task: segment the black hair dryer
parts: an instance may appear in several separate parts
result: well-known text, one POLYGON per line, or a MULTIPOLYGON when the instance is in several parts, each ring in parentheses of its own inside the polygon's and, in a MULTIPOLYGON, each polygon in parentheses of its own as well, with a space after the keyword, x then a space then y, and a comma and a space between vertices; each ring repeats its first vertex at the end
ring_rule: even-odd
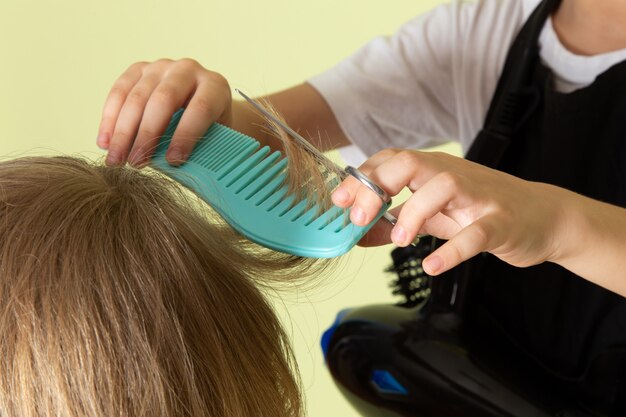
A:
POLYGON ((534 367, 501 337, 497 343, 481 329, 490 326, 480 319, 472 320, 469 268, 458 268, 451 273, 435 278, 428 277, 421 268, 421 260, 433 250, 438 242, 433 238, 423 238, 418 245, 395 249, 392 253, 393 263, 391 271, 395 272, 394 293, 404 296, 404 301, 396 305, 374 305, 342 310, 322 338, 322 347, 328 368, 339 390, 362 415, 368 417, 428 417, 432 416, 443 417, 501 417, 588 416, 584 412, 563 407, 560 394, 554 393, 549 378, 538 377, 528 370, 534 367))

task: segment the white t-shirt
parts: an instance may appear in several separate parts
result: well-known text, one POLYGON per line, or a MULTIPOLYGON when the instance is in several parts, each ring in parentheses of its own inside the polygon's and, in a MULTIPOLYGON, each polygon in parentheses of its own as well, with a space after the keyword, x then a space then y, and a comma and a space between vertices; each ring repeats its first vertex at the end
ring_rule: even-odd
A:
MULTIPOLYGON (((401 27, 393 36, 376 38, 341 63, 309 81, 326 99, 345 133, 355 145, 343 149, 342 154, 352 164, 362 163, 366 156, 388 147, 405 148, 423 148, 458 139, 465 153, 483 124, 510 46, 521 28, 540 0, 454 0, 449 4, 441 5, 425 15, 418 16, 401 27)), ((555 73, 556 90, 570 92, 592 83, 596 77, 613 65, 626 59, 626 49, 594 56, 581 56, 573 54, 561 44, 548 18, 539 39, 541 60, 555 73)))

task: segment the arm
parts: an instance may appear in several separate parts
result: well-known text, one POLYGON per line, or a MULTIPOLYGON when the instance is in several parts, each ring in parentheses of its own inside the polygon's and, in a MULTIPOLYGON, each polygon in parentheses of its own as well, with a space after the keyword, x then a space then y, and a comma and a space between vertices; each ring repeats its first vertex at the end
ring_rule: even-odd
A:
POLYGON ((551 260, 584 278, 626 297, 626 209, 587 198, 559 188, 558 193, 563 196, 559 201, 563 209, 564 215, 559 236, 559 250, 551 260))
MULTIPOLYGON (((320 93, 307 83, 299 85, 265 97, 277 111, 286 121, 289 126, 302 133, 314 146, 323 151, 334 149, 338 147, 349 145, 351 143, 341 129, 332 111, 320 93)), ((258 128, 263 125, 263 119, 247 103, 237 100, 233 100, 233 123, 231 127, 241 132, 258 139, 263 142, 280 147, 280 142, 258 128)))
MULTIPOLYGON (((548 261, 556 263, 584 278, 626 297, 626 209, 599 202, 553 185, 528 181, 447 154, 388 149, 376 154, 362 166, 362 170, 392 195, 398 194, 405 186, 414 192, 405 203, 392 211, 399 216, 397 225, 393 228, 381 221, 373 228, 366 244, 371 245, 393 242, 400 246, 407 246, 419 232, 449 240, 424 260, 424 268, 430 275, 437 275, 482 252, 489 252, 513 266, 525 267, 548 261)), ((358 225, 368 224, 381 207, 380 199, 350 177, 333 193, 333 202, 342 207, 351 207, 351 221, 358 225)))
MULTIPOLYGON (((198 140, 213 122, 219 122, 272 145, 280 143, 262 131, 263 120, 244 103, 232 100, 230 86, 224 77, 203 67, 194 60, 186 59, 175 61, 165 59, 149 63, 141 62, 131 65, 114 84, 104 105, 97 143, 102 148, 108 150, 107 163, 111 165, 122 164, 127 161, 136 166, 142 166, 148 161, 159 138, 165 130, 173 113, 183 106, 186 110, 174 135, 167 154, 168 161, 176 165, 185 161, 198 140)), ((348 140, 341 130, 329 106, 318 92, 308 84, 303 84, 266 97, 293 128, 311 136, 313 144, 325 150, 348 144, 348 140), (327 134, 330 141, 325 140, 327 134)))

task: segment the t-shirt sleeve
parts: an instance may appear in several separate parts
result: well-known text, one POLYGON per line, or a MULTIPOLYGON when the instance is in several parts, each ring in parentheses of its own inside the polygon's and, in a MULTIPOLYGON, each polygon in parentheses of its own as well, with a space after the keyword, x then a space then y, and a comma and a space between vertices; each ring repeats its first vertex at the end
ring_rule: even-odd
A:
POLYGON ((375 38, 350 57, 329 70, 309 80, 310 84, 320 92, 329 104, 345 134, 366 156, 388 147, 416 149, 431 146, 458 139, 465 149, 480 126, 485 115, 511 41, 521 23, 519 1, 479 0, 472 2, 456 0, 406 22, 393 36, 375 38))
POLYGON ((393 36, 376 38, 333 68, 311 79, 309 83, 321 93, 329 104, 345 134, 368 156, 387 147, 415 148, 427 147, 458 136, 458 126, 454 113, 454 95, 451 86, 452 74, 450 5, 444 5, 403 25, 393 36))

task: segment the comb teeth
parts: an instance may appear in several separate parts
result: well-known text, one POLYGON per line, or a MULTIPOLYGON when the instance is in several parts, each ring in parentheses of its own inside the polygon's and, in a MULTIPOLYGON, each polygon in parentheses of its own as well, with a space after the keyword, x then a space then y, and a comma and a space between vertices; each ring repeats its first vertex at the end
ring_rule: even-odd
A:
POLYGON ((323 230, 327 227, 337 219, 339 218, 343 218, 346 212, 344 210, 334 206, 334 207, 318 216, 307 226, 314 228, 318 230, 323 230))
MULTIPOLYGON (((234 158, 232 163, 224 164, 223 168, 217 171, 219 175, 219 179, 225 183, 227 187, 237 186, 248 177, 250 172, 255 170, 260 164, 269 152, 268 146, 256 152, 253 151, 257 150, 252 146, 247 146, 242 150, 241 154, 234 158)), ((248 183, 252 182, 256 178, 252 177, 248 183)))
POLYGON ((202 166, 211 171, 216 172, 220 171, 225 175, 227 174, 254 153, 261 146, 258 142, 251 138, 243 136, 241 140, 233 140, 229 132, 219 128, 219 125, 213 124, 207 133, 210 139, 199 142, 189 159, 189 161, 202 166))
POLYGON ((284 176, 282 175, 287 167, 287 163, 286 159, 282 159, 264 173, 255 183, 255 189, 254 194, 249 197, 259 197, 255 199, 255 206, 261 206, 278 190, 284 185, 284 176))
MULTIPOLYGON (((261 147, 256 140, 218 124, 212 125, 196 147, 186 163, 178 167, 171 167, 165 159, 165 153, 181 115, 182 111, 174 116, 155 152, 151 165, 189 188, 210 205, 235 229, 251 240, 270 248, 298 256, 321 257, 333 257, 344 253, 357 243, 368 229, 355 226, 348 221, 348 212, 334 206, 322 212, 319 206, 306 199, 289 194, 287 180, 287 159, 279 152, 271 152, 270 147, 261 147)), ((340 179, 327 174, 327 186, 333 187, 340 179)), ((378 215, 384 214, 385 207, 378 215)))
POLYGON ((246 191, 245 199, 248 200, 254 196, 282 171, 285 169, 285 164, 276 163, 281 157, 281 152, 274 152, 258 164, 254 169, 250 171, 249 175, 252 181, 248 183, 242 188, 237 191, 239 192, 246 191))

